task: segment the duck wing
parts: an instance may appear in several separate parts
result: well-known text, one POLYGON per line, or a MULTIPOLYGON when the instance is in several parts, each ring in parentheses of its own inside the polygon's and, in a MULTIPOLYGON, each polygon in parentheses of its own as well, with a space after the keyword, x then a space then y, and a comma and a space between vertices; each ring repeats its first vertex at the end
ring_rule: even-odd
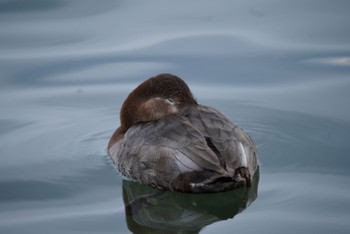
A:
POLYGON ((212 107, 202 105, 198 105, 198 112, 191 111, 190 119, 195 127, 200 130, 205 137, 211 144, 219 158, 225 161, 227 166, 232 169, 235 170, 241 167, 247 167, 252 177, 257 167, 257 153, 255 145, 247 133, 232 122, 226 115, 212 107))
POLYGON ((163 119, 146 123, 141 123, 131 127, 126 133, 121 141, 111 148, 110 153, 111 157, 116 163, 120 171, 125 175, 144 183, 159 185, 165 187, 169 187, 169 183, 175 179, 179 174, 192 171, 198 171, 209 170, 221 175, 223 175, 227 172, 220 166, 220 162, 217 156, 207 144, 206 140, 201 131, 198 130, 186 117, 178 115, 170 115, 163 119))

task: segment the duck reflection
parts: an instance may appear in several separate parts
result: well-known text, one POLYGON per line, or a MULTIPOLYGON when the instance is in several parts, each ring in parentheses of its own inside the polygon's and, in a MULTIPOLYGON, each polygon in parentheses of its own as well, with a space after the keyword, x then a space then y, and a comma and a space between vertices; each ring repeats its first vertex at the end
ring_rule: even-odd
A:
POLYGON ((248 188, 241 188, 222 193, 206 194, 198 194, 176 193, 163 190, 158 190, 151 187, 134 182, 125 180, 123 182, 123 195, 126 213, 126 219, 129 230, 134 233, 199 233, 202 228, 215 222, 232 218, 237 214, 241 212, 253 202, 257 198, 257 194, 259 178, 259 172, 257 171, 254 176, 252 186, 248 188))

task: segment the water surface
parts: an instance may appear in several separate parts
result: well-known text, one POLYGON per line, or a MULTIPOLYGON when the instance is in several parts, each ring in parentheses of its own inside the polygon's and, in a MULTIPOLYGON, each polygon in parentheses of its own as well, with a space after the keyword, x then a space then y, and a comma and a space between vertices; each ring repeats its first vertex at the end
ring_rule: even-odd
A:
POLYGON ((0 0, 0 233, 157 233, 171 232, 176 233, 346 233, 350 231, 349 145, 350 121, 350 39, 349 16, 350 4, 346 1, 214 1, 179 1, 172 3, 161 1, 134 2, 105 0, 97 2, 90 0, 67 1, 63 0, 0 0), (119 109, 127 94, 143 80, 163 72, 173 73, 185 79, 199 102, 215 107, 224 112, 251 135, 257 145, 260 159, 260 177, 252 188, 207 195, 174 194, 169 192, 154 195, 154 189, 125 180, 116 170, 108 158, 106 148, 109 138, 119 123, 119 109))

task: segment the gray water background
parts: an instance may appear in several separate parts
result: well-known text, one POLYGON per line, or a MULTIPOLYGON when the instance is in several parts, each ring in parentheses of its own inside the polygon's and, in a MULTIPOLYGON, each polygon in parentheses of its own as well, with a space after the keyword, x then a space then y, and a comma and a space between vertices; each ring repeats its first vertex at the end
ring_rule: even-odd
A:
POLYGON ((127 219, 140 223, 140 232, 164 232, 170 225, 176 232, 203 233, 349 233, 350 229, 350 143, 350 1, 284 1, 271 0, 263 1, 171 1, 14 0, 0 0, 0 233, 129 233, 131 229, 127 219), (212 106, 224 112, 251 135, 257 145, 260 159, 260 180, 256 199, 243 204, 232 219, 224 215, 228 208, 209 216, 208 209, 195 210, 189 207, 204 201, 216 201, 217 206, 243 195, 242 191, 193 198, 189 195, 176 195, 168 193, 152 203, 154 211, 147 210, 131 216, 126 213, 127 194, 152 193, 153 189, 128 183, 114 168, 107 156, 106 146, 110 136, 119 124, 119 109, 127 94, 143 80, 162 72, 170 72, 185 79, 199 102, 212 106), (151 231, 144 222, 153 211, 162 213, 151 231), (174 202, 179 216, 163 218, 165 214, 172 214, 175 209, 160 209, 174 202), (190 217, 197 220, 198 228, 190 229, 194 221, 185 223, 190 217))

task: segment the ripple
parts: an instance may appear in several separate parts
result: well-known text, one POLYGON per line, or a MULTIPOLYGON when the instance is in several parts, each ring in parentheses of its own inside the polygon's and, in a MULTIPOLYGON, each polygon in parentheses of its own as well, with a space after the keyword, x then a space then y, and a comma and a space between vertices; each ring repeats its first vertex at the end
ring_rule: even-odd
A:
POLYGON ((129 77, 150 77, 158 71, 166 71, 172 69, 172 67, 170 64, 161 62, 148 62, 136 61, 134 62, 112 62, 97 64, 99 63, 89 64, 83 65, 65 72, 62 75, 62 71, 58 72, 58 74, 51 74, 51 76, 46 78, 48 79, 47 82, 52 83, 63 83, 67 84, 74 83, 78 84, 85 83, 91 83, 91 82, 100 84, 107 81, 126 80, 131 78, 129 77))
MULTIPOLYGON (((11 115, 16 115, 15 113, 28 113, 23 120, 19 116, 19 121, 31 122, 31 124, 15 128, 1 135, 3 144, 2 151, 3 154, 1 168, 5 167, 37 164, 66 159, 74 160, 81 159, 87 155, 100 155, 104 153, 107 142, 112 130, 107 131, 108 127, 108 122, 104 122, 105 116, 99 117, 99 113, 95 111, 64 107, 59 107, 27 106, 19 109, 13 108, 11 115), (90 126, 95 126, 100 137, 92 140, 90 135, 90 142, 94 144, 78 144, 85 140, 85 134, 95 132, 90 126), (96 124, 100 120, 101 124, 96 124)), ((9 111, 6 115, 10 115, 9 111)))
POLYGON ((343 66, 347 67, 350 66, 350 57, 346 56, 342 56, 344 57, 335 57, 321 58, 317 58, 305 60, 302 62, 309 64, 321 65, 336 66, 343 66))
POLYGON ((4 14, 5 12, 6 14, 19 13, 29 12, 44 11, 51 10, 63 7, 65 4, 66 6, 66 1, 58 0, 44 1, 46 0, 13 0, 9 1, 2 1, 0 4, 0 13, 4 14))
POLYGON ((269 174, 265 174, 261 185, 260 186, 259 196, 260 202, 257 208, 257 212, 267 212, 270 210, 288 210, 293 212, 306 214, 311 213, 322 213, 326 216, 328 216, 327 210, 337 209, 341 213, 345 211, 349 208, 350 200, 347 194, 349 194, 349 189, 345 185, 349 179, 345 176, 340 176, 327 174, 309 173, 273 173, 269 174))
POLYGON ((344 230, 348 230, 348 212, 350 208, 349 187, 344 185, 348 183, 348 178, 345 176, 337 176, 328 174, 310 173, 292 173, 283 172, 279 173, 262 173, 260 179, 258 199, 252 205, 253 209, 248 209, 236 218, 236 222, 225 222, 218 225, 212 225, 207 227, 203 233, 214 233, 234 227, 236 232, 255 232, 257 226, 265 233, 276 233, 276 230, 293 230, 293 233, 318 232, 324 231, 326 233, 334 231, 345 234, 344 230), (266 225, 271 223, 272 218, 274 221, 273 225, 266 225), (254 219, 254 225, 251 224, 254 219))

